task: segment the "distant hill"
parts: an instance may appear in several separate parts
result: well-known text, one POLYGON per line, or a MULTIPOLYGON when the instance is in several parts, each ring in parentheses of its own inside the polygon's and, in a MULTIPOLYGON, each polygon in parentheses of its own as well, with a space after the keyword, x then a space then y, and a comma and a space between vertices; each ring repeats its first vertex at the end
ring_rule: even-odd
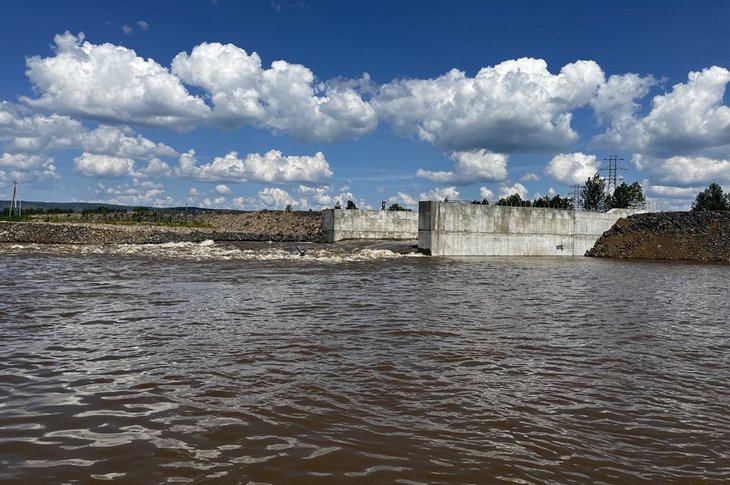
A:
MULTIPOLYGON (((213 209, 207 209, 196 207, 180 207, 158 208, 147 206, 134 206, 99 203, 69 202, 49 202, 27 201, 23 200, 22 203, 23 210, 30 209, 40 209, 44 211, 51 209, 56 209, 66 211, 80 212, 86 210, 93 210, 101 208, 129 211, 136 209, 144 209, 161 212, 164 211, 179 212, 187 210, 189 212, 231 212, 235 213, 244 211, 213 209)), ((11 200, 0 200, 0 210, 9 208, 11 200)))

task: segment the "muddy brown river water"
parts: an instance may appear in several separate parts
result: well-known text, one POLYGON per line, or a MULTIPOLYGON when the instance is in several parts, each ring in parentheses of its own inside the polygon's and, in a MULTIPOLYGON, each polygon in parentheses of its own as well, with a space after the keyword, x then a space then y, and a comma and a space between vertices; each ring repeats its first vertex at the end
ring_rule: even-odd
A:
POLYGON ((210 243, 151 246, 0 246, 0 483, 522 483, 724 483, 730 476, 730 297, 730 265, 629 262, 583 258, 432 258, 398 254, 381 245, 300 245, 270 244, 217 244, 210 243))

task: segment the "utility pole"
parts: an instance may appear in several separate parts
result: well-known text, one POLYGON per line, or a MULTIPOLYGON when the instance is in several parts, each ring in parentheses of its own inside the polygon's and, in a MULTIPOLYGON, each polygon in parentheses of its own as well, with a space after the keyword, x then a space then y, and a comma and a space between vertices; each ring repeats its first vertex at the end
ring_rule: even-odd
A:
POLYGON ((12 185, 13 185, 12 197, 10 206, 9 211, 9 216, 12 217, 17 208, 17 201, 16 197, 17 193, 17 181, 13 181, 12 185))
POLYGON ((606 191, 607 195, 611 195, 617 186, 617 180, 618 176, 617 174, 619 170, 628 170, 625 168, 618 166, 618 162, 625 160, 622 158, 618 158, 617 155, 611 155, 606 159, 603 160, 608 162, 608 169, 599 169, 602 170, 607 170, 608 172, 606 191))

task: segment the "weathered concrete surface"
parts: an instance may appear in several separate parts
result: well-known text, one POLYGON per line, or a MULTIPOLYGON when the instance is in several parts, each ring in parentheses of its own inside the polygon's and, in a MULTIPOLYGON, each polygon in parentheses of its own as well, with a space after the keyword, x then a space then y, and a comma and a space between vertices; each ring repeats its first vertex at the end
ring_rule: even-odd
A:
POLYGON ((322 226, 322 234, 325 242, 335 242, 343 240, 358 239, 406 240, 416 240, 418 236, 418 216, 415 212, 403 211, 373 211, 338 209, 328 209, 323 211, 322 226))
POLYGON ((616 258, 715 261, 730 262, 730 212, 663 212, 633 215, 620 220, 598 240, 592 249, 588 252, 588 256, 616 258))
POLYGON ((586 212, 538 208, 509 207, 422 201, 419 206, 418 247, 422 251, 433 256, 582 256, 593 246, 600 235, 611 227, 618 219, 639 212, 635 210, 612 210, 606 213, 586 212))

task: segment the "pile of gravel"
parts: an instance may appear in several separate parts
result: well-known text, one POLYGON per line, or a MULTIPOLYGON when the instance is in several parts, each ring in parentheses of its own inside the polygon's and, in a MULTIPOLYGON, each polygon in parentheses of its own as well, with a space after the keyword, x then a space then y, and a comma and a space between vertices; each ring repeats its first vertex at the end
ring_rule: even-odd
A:
POLYGON ((612 228, 603 235, 585 255, 597 257, 650 259, 714 261, 723 261, 730 262, 730 212, 659 212, 638 214, 617 221, 612 228))
POLYGON ((198 214, 193 220, 206 227, 184 227, 149 224, 117 224, 61 222, 0 222, 0 242, 13 243, 65 244, 151 244, 177 242, 200 242, 205 240, 226 241, 287 241, 322 242, 322 212, 275 212, 264 212, 198 214))

